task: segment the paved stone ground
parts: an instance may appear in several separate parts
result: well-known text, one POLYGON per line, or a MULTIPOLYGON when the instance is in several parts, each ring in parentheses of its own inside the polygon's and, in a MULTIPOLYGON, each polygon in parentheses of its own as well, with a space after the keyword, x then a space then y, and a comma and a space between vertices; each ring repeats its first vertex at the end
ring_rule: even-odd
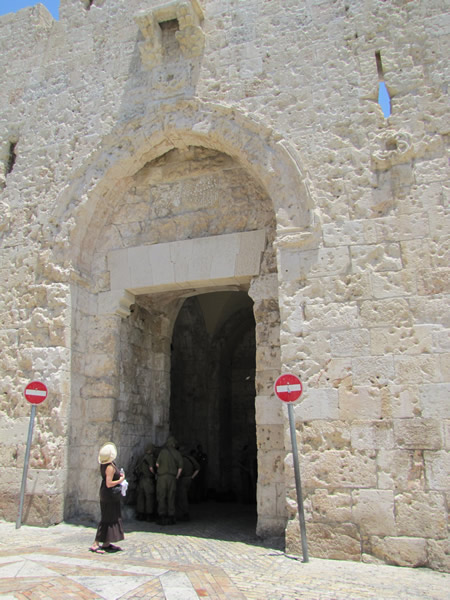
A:
POLYGON ((209 505, 197 505, 193 510, 195 517, 191 522, 165 527, 126 519, 126 538, 121 544, 123 552, 96 555, 87 551, 95 535, 95 524, 63 524, 44 529, 24 525, 17 530, 14 523, 0 522, 0 600, 101 600, 196 600, 204 598, 211 600, 417 600, 421 599, 446 600, 450 599, 450 575, 428 570, 310 558, 309 563, 302 563, 300 559, 283 553, 280 539, 264 544, 254 536, 255 520, 241 507, 230 505, 220 508, 220 519, 209 505))

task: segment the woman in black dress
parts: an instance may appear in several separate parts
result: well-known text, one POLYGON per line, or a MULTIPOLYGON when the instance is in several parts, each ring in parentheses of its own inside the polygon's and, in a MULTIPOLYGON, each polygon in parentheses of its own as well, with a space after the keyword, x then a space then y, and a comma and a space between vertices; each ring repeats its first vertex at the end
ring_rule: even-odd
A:
POLYGON ((111 441, 102 446, 99 452, 98 459, 102 480, 100 491, 100 498, 101 518, 93 545, 90 547, 90 551, 97 553, 105 553, 105 551, 117 551, 122 549, 120 547, 113 545, 113 543, 124 539, 124 535, 121 514, 121 500, 120 485, 125 479, 125 474, 118 469, 114 462, 117 455, 117 448, 111 441))

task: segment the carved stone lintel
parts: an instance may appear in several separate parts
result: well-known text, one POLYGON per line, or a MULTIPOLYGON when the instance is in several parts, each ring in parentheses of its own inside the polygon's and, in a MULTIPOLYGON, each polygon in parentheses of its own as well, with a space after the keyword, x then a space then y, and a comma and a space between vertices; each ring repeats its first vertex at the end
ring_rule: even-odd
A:
POLYGON ((372 160, 373 166, 377 169, 385 169, 394 165, 408 162, 412 156, 413 152, 411 141, 411 136, 405 132, 398 132, 388 131, 375 137, 374 144, 379 147, 372 152, 372 160))
POLYGON ((163 57, 162 34, 160 23, 174 19, 178 21, 179 29, 175 34, 184 57, 189 58, 199 56, 203 51, 205 40, 205 35, 200 25, 204 17, 202 9, 197 0, 174 0, 153 8, 151 13, 137 16, 136 20, 144 39, 139 45, 142 63, 147 67, 152 68, 162 63, 163 57))

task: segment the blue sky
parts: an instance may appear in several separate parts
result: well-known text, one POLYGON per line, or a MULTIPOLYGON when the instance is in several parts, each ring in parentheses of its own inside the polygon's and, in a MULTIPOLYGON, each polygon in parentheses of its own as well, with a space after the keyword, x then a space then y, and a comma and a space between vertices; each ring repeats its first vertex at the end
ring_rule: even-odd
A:
POLYGON ((49 11, 53 16, 56 20, 58 18, 59 0, 0 0, 0 15, 12 12, 16 12, 21 9, 30 6, 40 3, 46 6, 49 11))

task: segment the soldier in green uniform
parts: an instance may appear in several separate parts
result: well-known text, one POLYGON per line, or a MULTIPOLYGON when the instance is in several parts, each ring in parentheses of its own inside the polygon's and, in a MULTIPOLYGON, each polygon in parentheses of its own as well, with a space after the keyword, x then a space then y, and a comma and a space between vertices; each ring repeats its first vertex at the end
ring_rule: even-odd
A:
POLYGON ((163 525, 175 523, 176 507, 176 489, 177 481, 181 474, 183 466, 183 460, 180 452, 176 449, 177 443, 173 436, 169 436, 157 459, 156 464, 158 470, 157 485, 158 523, 163 525))
POLYGON ((198 474, 200 470, 200 466, 198 462, 194 457, 189 455, 185 447, 181 447, 180 451, 183 461, 183 467, 181 476, 177 482, 177 509, 180 520, 186 521, 190 520, 189 511, 189 489, 192 482, 198 474))
POLYGON ((154 452, 154 446, 150 443, 146 448, 145 453, 136 468, 136 475, 138 479, 137 494, 137 504, 136 508, 137 512, 136 516, 138 520, 143 520, 152 521, 155 519, 156 499, 156 464, 154 452))

